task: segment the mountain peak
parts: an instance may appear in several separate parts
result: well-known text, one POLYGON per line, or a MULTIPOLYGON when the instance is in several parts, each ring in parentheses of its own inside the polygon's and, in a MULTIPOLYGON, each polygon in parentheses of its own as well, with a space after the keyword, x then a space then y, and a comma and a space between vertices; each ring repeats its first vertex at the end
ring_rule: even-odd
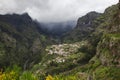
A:
POLYGON ((86 15, 79 18, 77 23, 76 27, 79 28, 83 27, 84 28, 92 25, 93 21, 101 15, 102 14, 94 11, 91 12, 87 13, 86 15))
POLYGON ((21 16, 25 18, 27 18, 31 19, 31 18, 28 13, 23 13, 21 16))
POLYGON ((90 11, 92 12, 87 13, 87 15, 94 14, 101 14, 95 11, 90 11))

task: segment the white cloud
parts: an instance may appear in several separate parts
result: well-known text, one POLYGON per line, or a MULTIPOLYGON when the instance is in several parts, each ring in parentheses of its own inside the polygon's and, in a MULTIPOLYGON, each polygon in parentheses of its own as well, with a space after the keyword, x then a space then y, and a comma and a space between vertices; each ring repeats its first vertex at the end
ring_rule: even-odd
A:
POLYGON ((11 13, 20 13, 20 14, 24 12, 28 12, 30 16, 34 19, 36 19, 41 22, 56 22, 70 20, 75 19, 87 13, 87 12, 94 11, 102 12, 109 6, 113 4, 115 4, 119 1, 117 0, 0 0, 0 14, 11 13))

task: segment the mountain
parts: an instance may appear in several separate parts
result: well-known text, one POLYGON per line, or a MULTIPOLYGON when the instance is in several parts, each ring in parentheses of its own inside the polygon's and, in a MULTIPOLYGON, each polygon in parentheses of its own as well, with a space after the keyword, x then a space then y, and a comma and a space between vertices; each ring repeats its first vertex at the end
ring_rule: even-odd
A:
MULTIPOLYGON (((41 66, 40 67, 38 67, 38 70, 37 72, 44 72, 50 74, 62 73, 63 72, 68 71, 76 67, 76 66, 83 65, 89 61, 95 54, 96 48, 94 47, 98 47, 96 45, 94 46, 93 47, 91 43, 89 43, 89 40, 81 41, 84 40, 85 38, 88 39, 88 35, 89 37, 92 32, 94 32, 97 27, 97 26, 93 24, 97 24, 94 21, 103 14, 95 12, 91 12, 86 15, 78 19, 78 21, 76 27, 72 28, 72 30, 68 31, 65 33, 64 34, 66 35, 61 36, 61 40, 65 40, 66 42, 63 41, 62 43, 57 45, 53 45, 46 47, 46 50, 47 54, 43 57, 45 57, 41 62, 41 63, 36 66, 41 66), (76 42, 74 41, 75 39, 76 41, 76 42), (39 68, 41 67, 41 69, 39 69, 39 68), (87 34, 84 34, 85 33, 87 34), (82 36, 83 35, 85 36, 82 36)), ((61 30, 59 29, 57 28, 57 30, 61 30)), ((53 27, 55 27, 54 25, 53 27)), ((60 27, 59 25, 58 27, 60 27)))
POLYGON ((0 65, 1 67, 6 66, 8 66, 16 64, 21 66, 25 69, 31 65, 32 67, 32 64, 39 62, 41 58, 40 58, 44 50, 43 51, 44 47, 42 46, 44 46, 48 43, 44 44, 46 40, 46 36, 40 32, 39 27, 37 23, 38 22, 33 21, 27 13, 25 13, 21 15, 15 14, 10 15, 8 14, 4 15, 0 15, 0 65))
POLYGON ((76 21, 71 21, 73 20, 64 22, 59 22, 45 23, 40 23, 41 27, 41 28, 44 32, 45 33, 48 35, 57 36, 55 37, 60 37, 65 33, 70 31, 75 27, 76 23, 76 21))
POLYGON ((63 42, 70 42, 69 40, 73 41, 72 42, 76 42, 84 39, 89 37, 90 35, 95 29, 97 27, 94 22, 101 14, 102 13, 98 13, 93 11, 93 12, 88 13, 84 16, 83 16, 78 19, 76 27, 71 31, 64 34, 63 38, 63 42))
MULTIPOLYGON (((0 79, 5 80, 13 80, 11 79, 18 80, 72 80, 119 80, 120 78, 120 23, 120 7, 119 9, 120 2, 119 4, 113 5, 106 9, 104 13, 91 12, 80 18, 78 20, 77 24, 75 28, 70 28, 69 32, 65 31, 64 35, 63 35, 59 38, 62 42, 63 43, 56 44, 56 35, 61 35, 61 30, 59 34, 56 33, 60 30, 57 29, 59 29, 63 30, 64 29, 57 27, 64 24, 60 24, 56 23, 52 24, 53 23, 47 24, 41 24, 37 22, 32 20, 27 13, 20 15, 16 14, 8 15, 10 14, 4 15, 0 15, 0 66, 1 68, 6 67, 8 67, 3 69, 5 70, 0 72, 0 79), (46 34, 46 28, 44 29, 43 30, 44 26, 49 27, 47 26, 52 26, 52 27, 50 31, 49 29, 46 34), (49 35, 48 36, 49 31, 51 32, 52 30, 58 31, 56 32, 49 35), (19 66, 23 68, 23 70, 20 70, 20 68, 16 66, 12 67, 14 64, 19 66), (55 25, 57 28, 54 29, 55 25)), ((74 23, 70 23, 71 26, 74 23)), ((68 22, 67 25, 69 24, 68 22)))
MULTIPOLYGON (((79 34, 79 31, 80 31, 87 32, 86 28, 87 29, 89 34, 83 36, 79 39, 75 41, 74 43, 73 38, 68 40, 70 40, 70 43, 66 41, 68 43, 64 43, 57 45, 52 45, 47 47, 46 49, 47 53, 44 59, 38 64, 34 66, 32 70, 34 74, 41 76, 43 76, 43 74, 50 74, 53 76, 48 75, 46 79, 53 78, 56 80, 62 80, 60 79, 67 80, 112 80, 119 80, 120 78, 120 54, 120 19, 119 14, 120 16, 120 10, 118 7, 118 5, 114 5, 108 8, 107 8, 103 14, 99 14, 93 18, 91 19, 90 15, 94 15, 96 14, 95 12, 89 13, 87 14, 87 19, 85 18, 83 21, 83 19, 85 16, 81 18, 79 18, 77 25, 77 26, 73 31, 78 29, 78 31, 75 32, 77 33, 74 37, 73 35, 74 38, 82 34, 83 35, 83 33, 81 32, 79 34), (84 22, 85 19, 85 22, 87 23, 82 23, 84 22), (89 19, 88 18, 89 15, 89 19), (89 31, 90 29, 90 33, 89 31)), ((70 37, 73 34, 69 34, 70 37)))
POLYGON ((120 54, 120 49, 119 51, 120 45, 119 47, 120 43, 120 19, 119 14, 120 16, 120 11, 118 7, 118 5, 115 5, 111 7, 106 10, 104 14, 104 15, 106 19, 106 16, 109 16, 109 20, 108 17, 107 20, 102 24, 104 31, 103 30, 103 35, 97 47, 97 53, 96 55, 100 60, 102 64, 102 65, 109 66, 109 67, 115 65, 113 66, 118 66, 119 68, 120 63, 119 61, 120 57, 119 52, 120 54))
MULTIPOLYGON (((96 79, 99 80, 106 80, 104 79, 111 80, 119 80, 120 78, 119 76, 120 72, 119 64, 120 64, 119 60, 120 58, 120 48, 119 50, 120 46, 119 47, 120 43, 120 16, 119 18, 120 13, 120 9, 118 8, 118 4, 116 5, 114 5, 106 9, 104 15, 103 13, 102 20, 104 22, 99 25, 99 28, 97 28, 95 33, 100 33, 104 34, 102 35, 100 40, 97 46, 96 50, 96 54, 91 60, 93 68, 94 71, 93 72, 95 76, 96 79), (97 64, 96 66, 94 65, 97 64)), ((96 35, 100 36, 97 34, 96 34, 96 35)))

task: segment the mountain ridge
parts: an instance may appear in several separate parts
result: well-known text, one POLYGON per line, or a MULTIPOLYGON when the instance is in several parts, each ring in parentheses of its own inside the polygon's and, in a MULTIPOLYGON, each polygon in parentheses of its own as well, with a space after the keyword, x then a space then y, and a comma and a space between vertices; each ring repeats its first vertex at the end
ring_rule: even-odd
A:
POLYGON ((84 39, 89 37, 90 35, 88 34, 91 34, 96 28, 97 27, 92 25, 95 25, 94 20, 98 18, 100 15, 101 17, 101 13, 98 13, 94 11, 91 12, 87 13, 86 15, 79 18, 77 22, 76 27, 71 31, 63 35, 63 42, 69 42, 69 40, 73 40, 73 42, 80 41, 84 39))
MULTIPOLYGON (((23 80, 24 76, 29 75, 29 78, 31 78, 34 80, 50 80, 48 79, 55 80, 108 80, 119 80, 120 78, 120 53, 120 20, 120 16, 119 18, 120 13, 119 4, 118 4, 108 7, 103 14, 94 12, 91 12, 80 18, 78 20, 76 27, 70 31, 60 38, 62 41, 59 43, 56 42, 60 42, 55 38, 50 36, 54 36, 52 35, 48 35, 41 31, 40 24, 39 24, 35 21, 30 18, 27 14, 20 15, 12 14, 16 16, 15 17, 8 15, 7 14, 7 18, 3 18, 6 16, 0 16, 0 67, 3 68, 4 66, 9 67, 13 66, 14 64, 22 67, 22 71, 20 72, 16 72, 17 70, 15 66, 15 70, 13 69, 10 71, 15 71, 18 79, 23 80)), ((10 73, 6 71, 2 74, 1 72, 0 76, 6 74, 10 74, 10 73)), ((16 78, 15 76, 15 80, 17 80, 16 78)))

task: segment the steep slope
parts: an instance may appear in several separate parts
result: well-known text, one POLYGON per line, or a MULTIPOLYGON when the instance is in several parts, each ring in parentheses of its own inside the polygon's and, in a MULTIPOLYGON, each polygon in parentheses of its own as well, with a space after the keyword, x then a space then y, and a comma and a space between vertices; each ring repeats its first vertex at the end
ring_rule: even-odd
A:
POLYGON ((105 12, 100 16, 93 21, 95 21, 93 26, 97 26, 93 33, 92 31, 89 38, 87 37, 85 41, 86 42, 88 43, 82 47, 83 46, 79 46, 79 48, 77 48, 77 52, 74 52, 75 49, 76 50, 76 48, 73 49, 73 51, 72 53, 68 52, 71 51, 71 49, 70 45, 74 46, 75 45, 79 43, 81 45, 82 44, 81 42, 69 44, 66 44, 70 47, 67 47, 68 53, 68 54, 66 53, 66 48, 64 44, 58 45, 54 45, 50 47, 47 49, 48 53, 49 54, 45 56, 47 57, 43 60, 43 63, 41 63, 33 68, 33 71, 36 71, 35 74, 39 75, 41 71, 40 68, 40 66, 43 71, 42 74, 44 71, 48 74, 51 74, 55 80, 95 80, 119 80, 120 78, 120 38, 120 11, 118 7, 118 5, 113 5, 105 10, 105 12), (67 59, 60 53, 64 52, 62 53, 67 54, 67 57, 67 58, 71 57, 69 58, 67 63, 67 59), (94 53, 91 57, 86 56, 85 55, 83 59, 81 55, 86 54, 91 56, 91 52, 92 53, 94 53), (86 59, 86 57, 87 57, 88 61, 84 64, 82 64, 86 59), (92 47, 94 51, 90 50, 92 49, 88 49, 92 47), (80 60, 80 62, 76 62, 76 60, 80 60), (44 67, 39 65, 44 65, 44 67), (48 59, 49 57, 49 61, 48 59), (89 45, 91 46, 88 46, 89 45), (91 59, 88 59, 89 58, 91 59))
POLYGON ((120 79, 119 75, 120 75, 120 47, 120 19, 119 14, 120 16, 120 11, 118 7, 118 5, 114 5, 106 9, 105 13, 103 15, 104 21, 100 26, 99 24, 99 28, 95 31, 98 32, 103 33, 102 37, 97 46, 96 55, 92 58, 90 62, 91 62, 91 69, 90 73, 92 73, 93 79, 102 80, 118 80, 120 79))
MULTIPOLYGON (((95 42, 91 40, 91 36, 89 39, 88 36, 90 36, 92 33, 93 30, 94 32, 97 26, 96 25, 96 24, 100 24, 101 22, 97 19, 101 14, 95 12, 91 12, 89 13, 83 17, 78 20, 77 27, 71 31, 70 31, 68 35, 67 33, 67 37, 72 36, 72 32, 76 33, 78 33, 74 35, 76 36, 73 36, 73 39, 68 39, 66 40, 67 42, 66 44, 64 43, 56 45, 49 46, 46 48, 47 52, 47 53, 44 59, 38 64, 34 66, 33 71, 33 72, 40 73, 40 74, 37 75, 40 75, 42 73, 41 72, 45 74, 60 74, 68 72, 77 67, 82 66, 88 63, 91 58, 95 55, 96 47, 99 40, 100 39, 96 40, 96 44, 94 43, 95 44, 93 47, 92 43, 89 42, 95 42), (81 34, 85 36, 81 36, 81 39, 78 38, 79 34, 80 36, 81 34), (86 35, 82 34, 85 32, 88 34, 86 35), (73 41, 74 37, 77 42, 73 41), (71 42, 70 44, 69 42, 70 40, 71 42), (83 32, 78 32, 81 31, 83 32), (75 30, 79 30, 77 31, 75 30), (77 41, 76 39, 77 37, 77 41), (85 39, 86 37, 86 41, 85 39), (82 40, 83 38, 83 42, 82 40), (95 21, 97 22, 94 22, 95 21), (100 23, 97 23, 98 22, 100 23)), ((65 39, 66 37, 66 36, 64 37, 65 39)), ((92 37, 93 39, 93 36, 92 37)))
POLYGON ((46 44, 42 43, 46 41, 46 36, 39 32, 41 31, 37 29, 39 28, 39 27, 37 23, 31 19, 27 13, 20 15, 15 14, 9 15, 0 15, 0 67, 13 65, 14 64, 20 65, 20 66, 24 67, 25 70, 28 66, 32 65, 31 66, 35 63, 39 62, 41 58, 40 58, 44 50, 43 50, 45 45, 46 44))
MULTIPOLYGON (((44 80, 47 75, 50 74, 46 79, 63 80, 120 80, 120 27, 120 10, 118 5, 114 5, 108 8, 107 8, 103 14, 101 14, 94 12, 89 13, 81 18, 79 18, 78 23, 75 29, 72 31, 66 34, 63 38, 63 42, 67 42, 62 44, 54 45, 50 45, 46 47, 46 43, 48 45, 49 42, 51 42, 50 38, 49 38, 43 34, 38 24, 31 19, 27 14, 19 15, 14 14, 12 15, 1 15, 0 18, 0 67, 13 65, 14 64, 20 65, 21 66, 25 69, 39 62, 39 64, 36 64, 31 70, 40 80, 44 80), (45 47, 46 49, 46 53, 45 55, 44 49, 45 47), (44 54, 43 58, 40 57, 44 54)), ((36 76, 32 75, 34 79, 36 76)), ((23 73, 23 77, 24 75, 26 73, 23 73)))
POLYGON ((63 38, 63 42, 75 42, 83 40, 89 37, 91 33, 95 30, 96 27, 94 21, 102 14, 95 12, 91 12, 85 15, 86 16, 81 17, 78 19, 76 27, 71 31, 65 34, 64 34, 63 38))
POLYGON ((119 67, 120 63, 120 25, 119 27, 120 23, 120 19, 119 14, 120 16, 120 11, 118 7, 118 5, 114 5, 110 7, 105 10, 104 14, 100 17, 101 21, 97 28, 96 28, 95 32, 92 33, 93 42, 97 37, 95 39, 94 36, 100 36, 98 35, 102 34, 101 38, 99 38, 100 40, 98 44, 97 43, 96 53, 94 57, 92 58, 91 59, 88 64, 87 64, 82 67, 76 68, 76 69, 71 71, 71 75, 74 72, 78 71, 80 73, 75 74, 78 79, 79 75, 81 79, 79 80, 83 79, 82 80, 86 79, 91 80, 91 79, 94 80, 119 80, 120 78, 120 65, 119 67), (81 71, 82 69, 82 73, 81 71))
POLYGON ((105 28, 105 31, 100 42, 99 43, 97 47, 97 55, 98 57, 101 61, 103 65, 109 66, 113 65, 118 66, 120 65, 120 60, 119 62, 120 58, 120 53, 119 55, 120 51, 120 15, 119 17, 120 13, 120 10, 118 9, 118 5, 115 6, 112 7, 112 8, 110 8, 105 11, 107 12, 107 10, 109 11, 111 10, 109 9, 111 9, 114 7, 114 8, 112 11, 112 12, 114 11, 114 13, 112 13, 111 17, 110 16, 108 21, 107 21, 108 23, 105 28))

